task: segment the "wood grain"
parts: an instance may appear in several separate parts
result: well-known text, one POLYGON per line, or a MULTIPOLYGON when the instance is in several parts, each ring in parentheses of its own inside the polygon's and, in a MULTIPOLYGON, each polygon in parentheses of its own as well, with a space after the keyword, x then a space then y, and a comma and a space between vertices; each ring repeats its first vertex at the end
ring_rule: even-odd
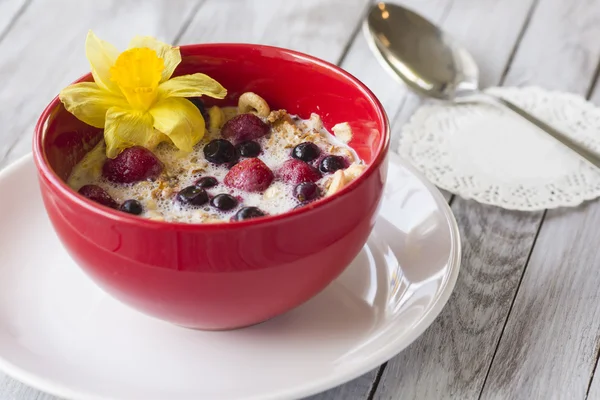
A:
MULTIPOLYGON (((388 115, 394 115, 404 102, 406 97, 411 95, 409 89, 402 83, 386 73, 371 52, 363 32, 359 32, 352 42, 340 65, 343 68, 358 78, 370 88, 382 103, 388 115)), ((309 398, 309 400, 363 400, 368 398, 376 388, 378 371, 374 370, 363 376, 346 384, 309 398)), ((439 21, 450 4, 450 0, 403 0, 401 4, 420 13, 433 21, 439 21)))
POLYGON ((18 17, 24 10, 28 4, 28 0, 0 0, 0 42, 3 39, 10 29, 11 25, 15 22, 18 17))
POLYGON ((600 276, 598 269, 600 262, 597 247, 590 244, 599 239, 597 227, 600 223, 600 202, 587 204, 574 210, 561 210, 548 213, 528 265, 485 387, 482 399, 527 398, 584 399, 596 360, 600 322, 599 294, 600 276))
POLYGON ((454 292, 442 313, 422 337, 406 350, 389 362, 374 399, 477 399, 481 389, 506 317, 536 232, 539 214, 514 213, 468 201, 457 199, 452 207, 460 227, 463 249, 463 258, 461 270, 454 292))
POLYGON ((175 11, 168 0, 153 0, 141 2, 133 0, 120 1, 116 0, 92 2, 73 0, 34 0, 11 28, 0 45, 0 80, 3 84, 0 89, 0 124, 2 131, 0 145, 0 168, 24 154, 30 151, 30 141, 34 125, 43 108, 62 88, 90 69, 84 54, 84 41, 88 29, 92 29, 101 37, 124 49, 130 38, 137 34, 151 34, 161 39, 171 41, 177 36, 182 25, 194 10, 199 0, 180 0, 175 11))
MULTIPOLYGON (((421 338, 388 364, 374 399, 438 399, 449 398, 472 399, 478 398, 504 324, 536 234, 541 214, 515 213, 457 198, 452 207, 461 230, 464 251, 462 268, 454 293, 441 315, 421 338)), ((498 84, 520 38, 521 28, 528 19, 533 2, 488 1, 475 3, 468 1, 454 1, 442 23, 443 28, 467 47, 482 66, 482 80, 485 85, 498 84), (484 10, 494 10, 487 14, 484 10)), ((404 104, 394 123, 394 134, 399 135, 403 124, 422 101, 414 96, 404 104)))
POLYGON ((304 400, 367 400, 374 387, 379 369, 376 369, 348 383, 329 390, 314 396, 305 398, 304 400))
POLYGON ((250 0, 211 0, 204 4, 181 39, 181 43, 204 42, 233 42, 258 43, 289 48, 307 53, 334 63, 338 61, 360 20, 365 9, 368 0, 297 0, 291 1, 269 0, 254 1, 250 0))
MULTIPOLYGON (((574 209, 552 210, 547 213, 490 371, 482 396, 486 399, 509 398, 585 398, 598 354, 600 323, 599 313, 600 257, 595 243, 600 239, 597 227, 600 220, 600 203, 595 201, 574 209)), ((508 74, 507 82, 523 84, 536 84, 555 89, 570 91, 584 95, 595 75, 600 52, 596 39, 600 33, 600 1, 566 2, 555 0, 541 2, 508 74)))

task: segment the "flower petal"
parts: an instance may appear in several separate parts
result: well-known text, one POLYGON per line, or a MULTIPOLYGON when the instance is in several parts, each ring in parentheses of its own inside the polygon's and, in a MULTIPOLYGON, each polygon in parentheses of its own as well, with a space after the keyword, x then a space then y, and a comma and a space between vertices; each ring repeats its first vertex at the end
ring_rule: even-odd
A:
POLYGON ((195 73, 197 74, 186 75, 173 78, 159 85, 159 96, 164 98, 169 97, 198 97, 204 95, 221 99, 227 95, 227 91, 220 83, 206 75, 201 73, 195 73))
POLYGON ((112 158, 116 157, 123 149, 138 145, 146 147, 156 145, 154 144, 156 134, 153 128, 153 118, 149 113, 136 110, 130 110, 117 107, 111 107, 106 114, 106 120, 104 133, 104 137, 106 144, 107 157, 112 158))
POLYGON ((86 56, 90 64, 93 77, 99 87, 117 94, 121 92, 118 87, 110 78, 110 68, 119 56, 119 51, 111 44, 100 39, 90 30, 88 33, 86 40, 85 47, 86 56))
POLYGON ((135 36, 130 43, 129 48, 149 48, 155 51, 159 57, 163 59, 165 68, 162 72, 161 82, 167 81, 172 75, 174 71, 181 61, 181 56, 179 47, 174 47, 159 41, 152 37, 148 36, 135 36))
POLYGON ((66 87, 60 92, 59 97, 66 109, 68 111, 82 121, 89 125, 99 128, 104 127, 106 114, 109 108, 116 106, 126 108, 128 103, 123 96, 118 96, 108 91, 102 89, 94 82, 82 82, 66 87))
POLYGON ((189 100, 180 98, 168 98, 160 101, 153 106, 149 111, 154 118, 154 127, 158 130, 167 135, 176 147, 183 151, 188 152, 192 151, 194 145, 200 141, 204 135, 205 131, 205 122, 198 108, 192 104, 189 100))

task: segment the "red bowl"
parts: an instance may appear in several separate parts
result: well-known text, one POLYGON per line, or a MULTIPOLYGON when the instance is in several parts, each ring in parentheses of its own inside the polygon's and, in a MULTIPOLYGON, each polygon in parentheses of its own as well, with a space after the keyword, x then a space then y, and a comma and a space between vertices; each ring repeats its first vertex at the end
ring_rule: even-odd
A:
MULTIPOLYGON (((296 307, 314 296, 334 280, 357 255, 365 243, 373 227, 385 180, 389 142, 389 126, 383 107, 373 94, 357 79, 334 65, 301 53, 279 48, 246 44, 201 44, 181 47, 183 60, 175 75, 203 72, 216 79, 229 90, 225 100, 207 101, 211 104, 234 105, 242 92, 253 91, 263 96, 273 109, 285 109, 307 119, 313 111, 320 114, 327 129, 340 122, 349 122, 355 132, 351 145, 369 166, 361 176, 337 194, 284 214, 246 221, 218 224, 186 224, 147 220, 109 209, 87 200, 68 187, 65 182, 72 168, 101 137, 101 130, 83 124, 66 111, 56 97, 39 118, 34 138, 33 148, 44 204, 56 232, 71 256, 100 287, 122 302, 148 315, 186 327, 212 330, 238 328, 262 322, 296 307)), ((79 80, 91 80, 89 73, 79 80)))

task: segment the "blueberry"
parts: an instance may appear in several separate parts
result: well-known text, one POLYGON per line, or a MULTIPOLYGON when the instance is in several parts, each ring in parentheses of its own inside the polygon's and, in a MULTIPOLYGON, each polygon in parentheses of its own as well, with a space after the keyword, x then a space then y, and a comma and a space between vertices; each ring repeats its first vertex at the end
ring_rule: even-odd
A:
POLYGON ((304 142, 299 144, 293 149, 292 153, 292 157, 303 161, 308 162, 312 161, 319 157, 320 153, 320 150, 318 146, 311 142, 304 142))
POLYGON ((120 207, 120 211, 135 215, 139 215, 143 212, 143 208, 140 202, 136 200, 130 199, 131 200, 126 200, 120 207))
POLYGON ((265 213, 258 208, 256 207, 245 207, 241 209, 233 216, 232 220, 235 221, 240 221, 255 218, 261 217, 265 216, 265 213))
POLYGON ((211 141, 205 146, 203 150, 205 158, 209 161, 216 164, 230 163, 238 159, 239 155, 234 146, 228 141, 224 139, 216 139, 211 141))
POLYGON ((249 158, 256 157, 260 154, 261 150, 260 144, 254 141, 245 141, 236 145, 236 148, 241 156, 249 158))
POLYGON ((211 199, 210 204, 214 207, 222 211, 226 211, 231 210, 237 206, 238 202, 236 198, 228 194, 219 194, 211 199))
POLYGON ((314 200, 320 196, 320 192, 319 188, 315 183, 311 182, 305 182, 297 185, 294 189, 294 195, 300 202, 304 202, 314 200))
POLYGON ((200 206, 206 204, 209 200, 208 194, 204 189, 193 186, 188 186, 180 191, 177 195, 177 199, 184 204, 188 204, 196 206, 200 206))
POLYGON ((319 170, 323 173, 332 173, 338 170, 346 168, 346 163, 343 157, 333 155, 329 155, 322 159, 319 166, 319 170))
POLYGON ((207 176, 203 177, 202 177, 196 181, 195 186, 199 188, 210 188, 216 186, 218 183, 217 179, 213 177, 207 176))

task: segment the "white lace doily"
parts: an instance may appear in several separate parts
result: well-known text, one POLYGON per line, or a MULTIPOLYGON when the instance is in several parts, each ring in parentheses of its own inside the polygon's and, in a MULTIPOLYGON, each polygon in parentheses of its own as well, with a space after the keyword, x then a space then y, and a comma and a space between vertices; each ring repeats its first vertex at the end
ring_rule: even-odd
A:
MULTIPOLYGON (((462 105, 430 104, 420 107, 402 131, 399 153, 420 170, 436 185, 462 197, 510 209, 533 210, 577 205, 584 201, 600 196, 600 171, 587 163, 530 123, 509 111, 492 105, 471 103, 462 105)), ((521 88, 492 88, 488 91, 513 102, 564 132, 590 149, 600 153, 600 109, 576 95, 549 91, 534 87, 521 88)))

